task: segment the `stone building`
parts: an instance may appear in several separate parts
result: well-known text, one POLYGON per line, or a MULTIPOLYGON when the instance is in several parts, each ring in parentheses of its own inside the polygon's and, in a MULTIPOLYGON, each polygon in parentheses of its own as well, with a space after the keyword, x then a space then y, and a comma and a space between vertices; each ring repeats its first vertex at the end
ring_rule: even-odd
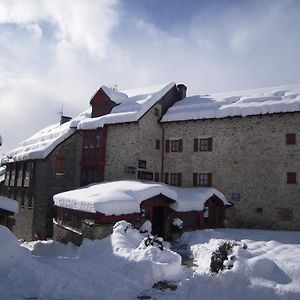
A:
POLYGON ((56 127, 46 129, 21 144, 19 148, 10 152, 1 163, 7 165, 4 194, 18 200, 20 207, 15 229, 18 236, 29 239, 36 234, 43 238, 52 234, 52 196, 57 193, 98 182, 131 179, 159 181, 178 187, 213 187, 219 190, 234 204, 227 216, 227 226, 237 227, 300 230, 300 212, 298 206, 300 187, 297 179, 299 175, 300 161, 299 131, 300 127, 300 86, 297 85, 221 94, 186 97, 186 86, 170 83, 165 85, 144 89, 121 92, 102 86, 91 99, 91 108, 74 119, 56 127))
POLYGON ((66 190, 79 187, 80 179, 80 168, 79 164, 74 164, 74 161, 80 161, 81 153, 82 137, 75 129, 71 129, 65 124, 58 124, 47 128, 41 131, 29 139, 23 142, 20 147, 14 150, 14 159, 7 157, 2 162, 6 164, 6 173, 2 195, 16 200, 19 205, 19 210, 13 230, 17 237, 22 239, 29 240, 36 238, 44 239, 52 236, 52 220, 55 215, 53 207, 53 195, 66 190))

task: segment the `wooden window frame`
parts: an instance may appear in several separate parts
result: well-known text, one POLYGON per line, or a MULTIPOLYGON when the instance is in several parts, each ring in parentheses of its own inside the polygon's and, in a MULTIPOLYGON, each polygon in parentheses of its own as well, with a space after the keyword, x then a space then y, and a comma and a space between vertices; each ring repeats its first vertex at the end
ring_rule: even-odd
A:
POLYGON ((181 186, 182 177, 182 173, 170 173, 170 185, 173 186, 181 186))
POLYGON ((206 172, 195 173, 197 172, 193 173, 193 186, 196 187, 211 187, 212 185, 212 173, 206 172))
POLYGON ((155 149, 158 150, 160 150, 160 140, 158 139, 156 139, 155 149))
POLYGON ((55 174, 59 176, 61 176, 65 174, 65 157, 62 155, 57 155, 55 158, 55 174))

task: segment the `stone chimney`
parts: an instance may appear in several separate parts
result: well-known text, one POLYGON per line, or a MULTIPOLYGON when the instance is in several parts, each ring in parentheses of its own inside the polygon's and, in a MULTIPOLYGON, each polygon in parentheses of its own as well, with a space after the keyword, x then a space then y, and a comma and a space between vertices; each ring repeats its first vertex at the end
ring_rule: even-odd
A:
POLYGON ((60 125, 61 125, 73 119, 72 118, 72 117, 62 115, 60 121, 60 125))
POLYGON ((180 94, 181 98, 182 99, 186 98, 186 94, 187 88, 184 84, 179 84, 178 83, 177 88, 180 94))

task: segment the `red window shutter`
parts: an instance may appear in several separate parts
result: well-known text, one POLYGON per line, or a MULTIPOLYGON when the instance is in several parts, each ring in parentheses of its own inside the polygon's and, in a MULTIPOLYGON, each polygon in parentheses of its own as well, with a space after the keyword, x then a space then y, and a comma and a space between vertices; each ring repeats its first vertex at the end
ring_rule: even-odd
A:
POLYGON ((160 140, 156 139, 156 149, 159 150, 160 148, 160 140))
POLYGON ((168 184, 169 184, 169 173, 165 173, 165 183, 168 184))
POLYGON ((287 172, 287 183, 290 184, 295 184, 297 183, 296 172, 287 172))
POLYGON ((155 179, 153 179, 157 182, 159 182, 159 173, 157 172, 155 172, 155 179))
POLYGON ((212 185, 212 173, 208 173, 208 187, 211 187, 212 185))
POLYGON ((178 152, 182 152, 183 150, 183 141, 184 140, 180 139, 178 141, 178 152))
POLYGON ((194 138, 194 152, 198 152, 198 144, 199 142, 197 138, 194 138))
POLYGON ((193 173, 193 186, 196 187, 198 186, 198 173, 193 173))
POLYGON ((286 134, 286 144, 289 145, 295 145, 296 143, 296 134, 294 133, 288 133, 290 134, 286 134))
POLYGON ((177 177, 178 175, 178 179, 177 186, 182 186, 182 173, 178 173, 177 177))
POLYGON ((208 138, 208 151, 212 151, 213 145, 213 139, 212 138, 208 138))
POLYGON ((166 140, 165 148, 165 152, 167 152, 167 154, 170 150, 170 140, 166 140))

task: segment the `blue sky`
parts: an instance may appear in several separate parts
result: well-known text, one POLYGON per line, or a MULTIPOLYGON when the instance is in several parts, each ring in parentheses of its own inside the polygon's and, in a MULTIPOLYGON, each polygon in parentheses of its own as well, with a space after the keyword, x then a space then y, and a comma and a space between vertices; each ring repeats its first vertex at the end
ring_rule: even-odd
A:
POLYGON ((173 81, 185 83, 188 87, 188 94, 228 91, 294 83, 300 83, 300 25, 299 21, 300 9, 300 0, 256 0, 246 1, 224 0, 215 1, 143 0, 23 0, 0 0, 0 133, 3 137, 4 146, 0 147, 0 155, 45 126, 56 122, 59 117, 57 113, 64 103, 65 113, 74 116, 88 107, 90 98, 102 84, 110 86, 117 84, 120 89, 136 88, 173 81))

